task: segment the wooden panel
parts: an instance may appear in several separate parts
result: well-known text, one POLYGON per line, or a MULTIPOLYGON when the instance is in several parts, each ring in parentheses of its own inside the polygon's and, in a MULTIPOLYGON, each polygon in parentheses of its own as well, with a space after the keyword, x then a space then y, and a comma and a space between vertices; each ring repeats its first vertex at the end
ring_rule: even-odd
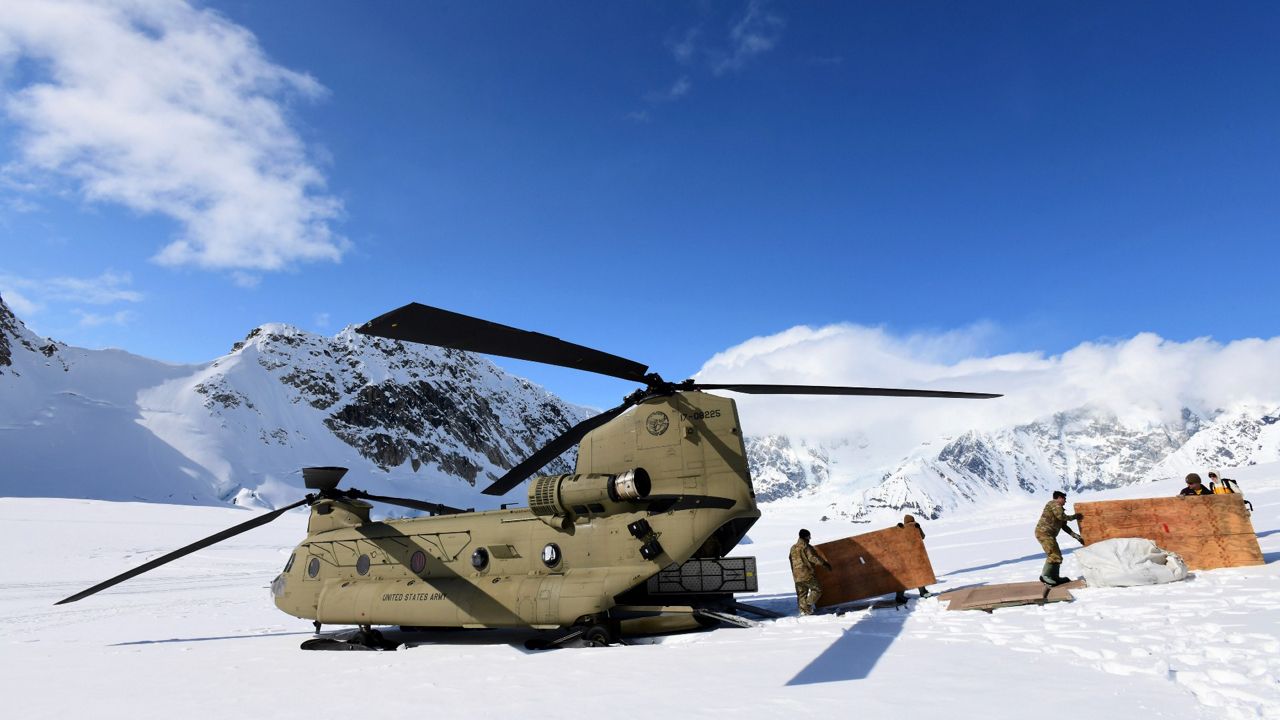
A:
POLYGON ((832 572, 819 567, 815 570, 823 589, 818 605, 824 607, 929 585, 937 582, 932 566, 919 531, 912 523, 903 527, 895 527, 816 545, 817 550, 834 566, 832 572))
POLYGON ((1053 602, 1071 601, 1074 599, 1069 590, 1073 588, 1084 587, 1084 583, 1079 580, 1050 588, 1039 582, 1013 583, 988 585, 962 589, 942 594, 938 599, 948 602, 948 610, 993 610, 997 608, 1053 602))
POLYGON ((1119 537, 1138 537, 1150 539, 1161 548, 1179 554, 1192 570, 1265 564, 1249 515, 1239 494, 1233 494, 1074 503, 1074 510, 1085 515, 1079 523, 1086 544, 1119 537))

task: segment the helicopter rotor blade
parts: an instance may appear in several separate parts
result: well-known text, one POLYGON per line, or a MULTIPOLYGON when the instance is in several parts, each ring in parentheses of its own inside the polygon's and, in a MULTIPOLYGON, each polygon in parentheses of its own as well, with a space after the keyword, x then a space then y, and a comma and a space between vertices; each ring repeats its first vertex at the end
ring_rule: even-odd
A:
POLYGON ((910 389, 834 386, 788 385, 766 384, 714 384, 694 383, 691 388, 699 390, 723 390, 748 394, 774 394, 906 397, 969 399, 989 399, 1002 397, 1002 394, 910 389))
POLYGON ((608 422, 624 412, 641 399, 637 396, 633 396, 614 408, 587 419, 575 425, 512 468, 505 474, 486 488, 482 492, 489 495, 504 495, 538 470, 556 458, 579 441, 592 430, 608 422))
POLYGON ((592 372, 638 382, 644 382, 647 366, 631 360, 568 342, 552 336, 523 330, 417 303, 411 303, 374 318, 356 330, 362 334, 536 362, 592 372))
POLYGON ((357 489, 352 489, 344 492, 347 497, 370 500, 422 511, 435 515, 456 514, 468 512, 465 510, 433 502, 404 498, 376 495, 357 489))
POLYGON ((247 531, 266 524, 276 519, 289 510, 314 502, 313 495, 307 498, 244 522, 159 557, 57 602, 56 605, 74 602, 172 561, 247 531))

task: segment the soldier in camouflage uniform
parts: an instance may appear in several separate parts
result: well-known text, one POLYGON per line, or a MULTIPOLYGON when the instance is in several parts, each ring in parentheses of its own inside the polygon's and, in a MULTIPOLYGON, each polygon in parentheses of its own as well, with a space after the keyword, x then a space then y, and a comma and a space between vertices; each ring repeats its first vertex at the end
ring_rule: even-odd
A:
POLYGON ((1059 569, 1063 559, 1056 537, 1059 532, 1064 530, 1083 545, 1083 538, 1067 525, 1068 521, 1080 519, 1084 516, 1080 513, 1069 515, 1065 513, 1066 495, 1060 491, 1054 491, 1052 500, 1047 503, 1035 528, 1035 536, 1047 555, 1040 580, 1046 584, 1051 586, 1069 582, 1070 578, 1059 577, 1059 569))
POLYGON ((789 557, 796 589, 800 615, 811 615, 814 611, 816 603, 821 594, 821 587, 814 574, 814 567, 819 564, 830 570, 832 566, 810 544, 810 532, 806 529, 800 529, 797 543, 790 548, 789 557))

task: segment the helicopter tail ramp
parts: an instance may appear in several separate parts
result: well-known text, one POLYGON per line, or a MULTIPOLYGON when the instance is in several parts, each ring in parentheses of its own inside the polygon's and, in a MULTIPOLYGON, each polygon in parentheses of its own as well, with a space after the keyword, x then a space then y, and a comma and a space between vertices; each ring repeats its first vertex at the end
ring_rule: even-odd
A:
POLYGON ((913 518, 898 526, 816 545, 817 550, 832 564, 832 570, 816 568, 817 578, 823 588, 819 606, 826 607, 900 591, 917 588, 936 583, 936 577, 923 541, 923 535, 913 518))
POLYGON ((1162 549, 1180 555, 1191 570, 1197 570, 1266 564, 1242 496, 1237 494, 1227 494, 1075 503, 1073 508, 1084 516, 1079 522, 1086 545, 1112 538, 1147 538, 1162 549))

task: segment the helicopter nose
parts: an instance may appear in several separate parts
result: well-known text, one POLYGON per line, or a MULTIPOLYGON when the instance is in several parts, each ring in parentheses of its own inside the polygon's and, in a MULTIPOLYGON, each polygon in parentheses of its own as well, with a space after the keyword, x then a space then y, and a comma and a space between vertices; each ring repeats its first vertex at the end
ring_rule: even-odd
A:
POLYGON ((272 582, 270 587, 272 596, 276 598, 283 596, 286 587, 287 579, 284 574, 279 574, 272 582))

